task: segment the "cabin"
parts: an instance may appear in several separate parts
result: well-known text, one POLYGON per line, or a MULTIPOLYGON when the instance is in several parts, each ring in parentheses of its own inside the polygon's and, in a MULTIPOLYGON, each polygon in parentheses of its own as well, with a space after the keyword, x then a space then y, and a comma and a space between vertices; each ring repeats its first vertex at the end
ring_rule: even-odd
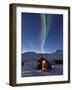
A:
POLYGON ((45 71, 49 71, 52 67, 48 60, 42 57, 38 60, 38 65, 37 69, 40 70, 45 71))

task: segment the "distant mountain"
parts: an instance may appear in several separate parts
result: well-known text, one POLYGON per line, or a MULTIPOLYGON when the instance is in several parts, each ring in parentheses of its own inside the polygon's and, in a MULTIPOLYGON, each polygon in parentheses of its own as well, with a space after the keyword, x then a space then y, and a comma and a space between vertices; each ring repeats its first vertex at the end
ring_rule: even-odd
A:
POLYGON ((53 57, 55 58, 53 59, 62 60, 63 60, 63 50, 56 50, 56 52, 54 52, 50 55, 53 57))
POLYGON ((46 53, 42 54, 44 53, 39 53, 31 52, 27 52, 22 54, 22 60, 39 60, 41 56, 47 59, 48 60, 63 60, 63 50, 58 50, 50 54, 46 53))
POLYGON ((27 52, 22 54, 22 59, 27 60, 38 60, 39 56, 37 53, 33 52, 27 52))
POLYGON ((63 54, 63 50, 56 50, 56 52, 51 53, 54 55, 62 55, 63 54))

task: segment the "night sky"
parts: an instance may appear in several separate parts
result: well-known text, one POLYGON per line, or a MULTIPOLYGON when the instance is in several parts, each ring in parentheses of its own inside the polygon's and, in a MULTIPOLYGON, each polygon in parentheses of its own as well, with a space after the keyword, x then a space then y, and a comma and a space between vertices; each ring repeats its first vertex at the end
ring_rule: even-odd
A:
POLYGON ((44 51, 43 52, 41 51, 42 39, 43 39, 42 36, 42 31, 43 33, 42 29, 42 25, 41 14, 35 13, 21 13, 21 22, 22 20, 21 24, 22 22, 21 31, 22 35, 21 36, 21 51, 22 53, 26 52, 30 52, 43 53, 49 53, 53 52, 57 50, 63 50, 63 15, 49 14, 45 14, 46 24, 46 31, 44 43, 44 48, 43 46, 44 51), (50 17, 51 15, 51 19, 49 19, 50 17))

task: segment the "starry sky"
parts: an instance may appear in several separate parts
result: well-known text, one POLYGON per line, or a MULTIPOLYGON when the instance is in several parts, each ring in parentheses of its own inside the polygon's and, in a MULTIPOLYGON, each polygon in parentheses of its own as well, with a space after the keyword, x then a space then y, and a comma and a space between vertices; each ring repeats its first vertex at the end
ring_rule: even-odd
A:
POLYGON ((37 13, 21 13, 21 35, 22 33, 21 38, 21 51, 22 53, 26 52, 30 52, 43 53, 49 53, 53 52, 57 50, 63 50, 63 15, 53 14, 44 14, 45 16, 45 24, 43 27, 41 15, 43 14, 39 13, 41 14, 37 13), (41 48, 43 43, 43 50, 42 52, 41 48), (46 27, 45 32, 43 29, 46 27), (44 32, 44 36, 42 35, 44 32), (43 38, 44 38, 44 42, 43 42, 43 38))

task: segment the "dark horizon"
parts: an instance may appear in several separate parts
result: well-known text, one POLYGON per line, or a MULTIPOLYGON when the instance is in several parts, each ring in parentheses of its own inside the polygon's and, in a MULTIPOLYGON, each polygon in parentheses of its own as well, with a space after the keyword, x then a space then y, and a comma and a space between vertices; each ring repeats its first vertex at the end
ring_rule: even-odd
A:
POLYGON ((42 54, 50 54, 60 51, 58 52, 63 52, 63 50, 56 50, 54 51, 49 53, 47 52, 44 53, 40 52, 32 52, 34 51, 27 52, 23 52, 20 54, 31 53, 42 54))

